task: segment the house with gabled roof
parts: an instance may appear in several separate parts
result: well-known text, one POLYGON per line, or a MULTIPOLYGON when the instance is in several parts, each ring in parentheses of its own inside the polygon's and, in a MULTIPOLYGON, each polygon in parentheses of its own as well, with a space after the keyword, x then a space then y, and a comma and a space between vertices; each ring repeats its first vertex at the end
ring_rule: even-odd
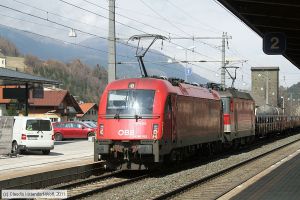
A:
MULTIPOLYGON (((66 90, 56 89, 44 89, 44 93, 43 98, 32 98, 32 92, 30 92, 28 101, 29 107, 28 116, 46 118, 50 118, 52 122, 61 121, 72 121, 76 119, 76 114, 83 114, 83 113, 79 105, 72 95, 66 90)), ((2 87, 0 89, 0 104, 4 105, 9 106, 12 101, 9 99, 3 99, 2 87)), ((19 114, 22 115, 22 113, 19 114)))
POLYGON ((93 121, 97 122, 98 110, 98 105, 95 103, 80 103, 79 105, 83 113, 84 114, 77 114, 76 116, 77 120, 82 121, 93 121))
POLYGON ((45 117, 50 118, 52 122, 59 121, 74 121, 76 118, 76 114, 81 114, 83 113, 79 105, 72 95, 66 90, 44 90, 44 97, 42 98, 32 98, 32 94, 30 94, 30 97, 28 101, 29 103, 29 116, 41 117, 45 117))

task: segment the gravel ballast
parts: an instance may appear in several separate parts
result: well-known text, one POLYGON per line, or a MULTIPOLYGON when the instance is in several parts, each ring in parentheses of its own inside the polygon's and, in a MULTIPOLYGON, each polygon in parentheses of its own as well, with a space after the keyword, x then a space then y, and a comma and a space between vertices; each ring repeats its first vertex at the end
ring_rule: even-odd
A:
POLYGON ((137 199, 152 199, 156 196, 163 193, 192 181, 198 179, 205 177, 209 175, 217 172, 223 169, 257 156, 289 143, 298 139, 300 139, 300 133, 274 142, 269 144, 264 145, 260 147, 250 151, 241 153, 234 155, 229 155, 228 157, 217 160, 194 168, 188 169, 161 177, 153 177, 114 189, 108 190, 108 191, 85 198, 86 199, 109 199, 113 200, 118 199, 128 199, 132 200, 137 199))

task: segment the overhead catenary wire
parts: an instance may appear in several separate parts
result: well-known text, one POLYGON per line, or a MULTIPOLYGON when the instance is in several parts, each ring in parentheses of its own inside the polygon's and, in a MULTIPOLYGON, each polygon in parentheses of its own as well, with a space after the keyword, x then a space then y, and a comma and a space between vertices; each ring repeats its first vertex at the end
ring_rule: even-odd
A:
MULTIPOLYGON (((82 33, 85 34, 96 37, 101 38, 99 39, 109 40, 109 38, 101 36, 86 31, 80 30, 82 29, 75 28, 71 26, 66 25, 52 20, 39 16, 29 13, 7 6, 3 5, 0 4, 0 8, 1 7, 17 12, 42 20, 46 21, 50 23, 64 27, 69 29, 73 29, 74 30, 82 33)), ((132 48, 136 48, 136 47, 120 41, 115 41, 118 43, 123 45, 128 46, 132 48)), ((162 56, 164 55, 158 54, 162 56)))
MULTIPOLYGON (((200 20, 196 19, 191 15, 181 8, 177 6, 173 3, 171 1, 167 0, 167 2, 182 13, 189 17, 190 18, 191 18, 199 23, 198 21, 200 20)), ((196 42, 199 42, 208 46, 216 50, 221 51, 220 46, 213 45, 206 42, 196 40, 198 41, 196 42)), ((219 34, 225 31, 220 31, 219 29, 218 32, 215 31, 213 32, 219 34)), ((218 30, 216 29, 209 25, 205 24, 205 26, 210 27, 212 28, 210 29, 213 29, 218 30)))
MULTIPOLYGON (((72 45, 77 46, 88 49, 93 50, 98 52, 107 54, 108 52, 103 50, 87 46, 71 42, 70 42, 63 40, 55 38, 48 36, 43 35, 26 30, 20 29, 13 27, 2 24, 0 25, 5 26, 12 29, 20 31, 31 34, 41 37, 46 38, 57 41, 72 45)), ((131 58, 131 57, 118 54, 117 55, 121 57, 131 58)), ((131 64, 127 64, 125 65, 130 65, 134 67, 136 67, 136 66, 131 64)), ((166 67, 163 65, 158 65, 158 66, 162 67, 166 67)), ((175 71, 177 71, 182 72, 179 70, 175 69, 175 71)), ((172 70, 174 70, 173 68, 172 70)))
MULTIPOLYGON (((101 38, 102 39, 109 40, 108 38, 91 33, 84 31, 83 31, 80 29, 74 28, 70 26, 65 25, 54 21, 47 18, 45 18, 21 11, 7 6, 1 5, 0 6, 2 7, 6 7, 4 8, 10 9, 14 11, 19 12, 23 14, 26 14, 30 16, 35 17, 40 19, 45 20, 51 23, 53 23, 57 25, 60 25, 67 28, 73 29, 76 31, 82 32, 82 33, 97 37, 101 38)), ((106 19, 110 19, 109 18, 102 15, 100 15, 87 9, 81 7, 63 0, 58 0, 64 3, 77 8, 96 15, 100 17, 102 17, 106 19)), ((147 33, 146 32, 131 26, 125 24, 120 22, 115 22, 128 27, 141 32, 143 33, 147 33)), ((136 47, 126 43, 118 41, 115 42, 134 48, 136 47)), ((158 54, 152 51, 150 52, 161 56, 163 56, 162 54, 158 54)), ((46 10, 40 9, 44 11, 46 10)), ((165 57, 169 57, 167 56, 165 56, 165 57)))
MULTIPOLYGON (((88 12, 100 17, 110 20, 109 17, 104 16, 89 10, 85 8, 83 8, 74 4, 71 3, 64 0, 57 0, 63 3, 67 4, 81 10, 88 12)), ((125 24, 121 22, 115 21, 116 23, 132 29, 143 33, 148 33, 146 32, 145 32, 132 26, 125 24)))
MULTIPOLYGON (((116 6, 116 7, 119 11, 121 10, 122 12, 122 10, 126 12, 135 13, 133 14, 144 16, 142 17, 147 17, 152 19, 161 20, 159 21, 163 21, 165 20, 157 16, 152 15, 145 13, 143 13, 139 11, 131 9, 120 7, 122 6, 116 6)), ((182 26, 187 27, 199 29, 203 29, 203 26, 195 26, 190 24, 182 23, 178 21, 176 21, 176 22, 169 19, 172 22, 182 26)))
MULTIPOLYGON (((89 10, 76 5, 68 2, 64 0, 57 0, 62 2, 64 3, 79 9, 96 15, 96 16, 103 17, 107 19, 109 19, 109 18, 102 15, 100 15, 94 12, 89 10)), ((213 59, 215 58, 209 57, 203 54, 196 51, 193 51, 181 45, 179 45, 173 42, 169 42, 177 46, 181 46, 180 47, 189 51, 191 51, 200 55, 207 57, 211 59, 213 59)), ((116 23, 123 25, 130 28, 146 34, 148 33, 144 31, 139 29, 125 24, 120 22, 116 21, 116 23)), ((152 51, 148 51, 150 52, 156 54, 152 51)), ((157 54, 160 55, 161 57, 161 54, 157 54)), ((167 55, 166 57, 168 57, 167 55)))
MULTIPOLYGON (((141 2, 149 9, 157 15, 161 17, 163 19, 168 23, 174 27, 178 30, 186 34, 187 36, 188 34, 191 38, 195 37, 193 35, 180 28, 172 22, 165 17, 163 16, 159 13, 146 3, 142 0, 139 1, 141 2)), ((196 40, 196 42, 199 42, 208 46, 214 49, 216 49, 220 51, 220 49, 219 49, 213 45, 210 44, 202 41, 196 40)))
POLYGON ((1 7, 17 12, 18 12, 22 14, 24 14, 38 19, 46 21, 50 23, 64 27, 70 29, 74 29, 76 31, 89 35, 98 37, 102 39, 108 39, 105 37, 101 36, 91 33, 78 29, 74 28, 75 27, 70 26, 54 21, 47 18, 46 18, 29 13, 23 11, 7 6, 0 4, 0 8, 1 7))
MULTIPOLYGON (((41 37, 57 41, 61 42, 75 46, 81 47, 84 48, 95 51, 102 53, 108 54, 110 52, 103 50, 99 49, 88 46, 75 43, 59 39, 48 36, 47 36, 40 34, 36 33, 26 30, 20 29, 13 27, 2 24, 1 25, 15 30, 20 31, 31 34, 41 37)), ((132 59, 133 58, 125 55, 123 55, 117 54, 117 56, 128 58, 132 59)), ((136 66, 132 64, 135 61, 130 61, 128 62, 133 62, 131 63, 126 63, 126 65, 130 65, 134 67, 136 67, 136 66)), ((166 67, 165 65, 160 64, 156 66, 162 67, 166 67)), ((180 70, 172 68, 172 70, 178 71, 179 72, 183 72, 180 70)), ((117 64, 122 64, 118 62, 117 62, 117 64)))
POLYGON ((42 26, 52 29, 60 30, 61 31, 66 31, 70 29, 65 29, 54 27, 51 26, 51 27, 44 24, 39 23, 30 21, 25 19, 18 18, 3 14, 0 14, 1 16, 12 19, 25 22, 33 24, 40 26, 42 26))
POLYGON ((159 13, 146 3, 142 0, 139 1, 143 4, 153 12, 157 15, 161 17, 163 19, 168 23, 174 27, 178 30, 186 34, 187 35, 193 36, 191 35, 184 30, 180 28, 169 20, 163 16, 159 13))
MULTIPOLYGON (((20 31, 31 34, 42 37, 57 41, 72 45, 77 46, 84 48, 85 48, 96 51, 107 54, 109 52, 102 50, 98 49, 83 45, 59 39, 43 35, 26 30, 20 29, 13 27, 2 24, 0 25, 5 26, 7 26, 6 27, 20 31)), ((190 64, 199 67, 201 67, 200 68, 213 73, 217 73, 216 71, 209 69, 203 66, 201 66, 194 64, 190 64)), ((160 64, 156 66, 158 66, 166 68, 170 68, 169 67, 165 65, 168 64, 168 63, 164 64, 160 64)), ((171 69, 180 72, 182 72, 183 71, 175 68, 173 68, 171 69)), ((127 63, 124 65, 130 65, 134 67, 137 67, 134 65, 131 64, 133 63, 127 63)), ((118 55, 118 56, 130 58, 131 57, 120 55, 118 55)), ((180 61, 176 61, 179 63, 180 63, 180 61)), ((170 63, 170 64, 174 64, 172 63, 170 63)), ((118 62, 117 64, 119 64, 118 62)))
MULTIPOLYGON (((160 31, 164 32, 168 34, 170 34, 169 32, 160 28, 153 26, 149 24, 144 23, 140 21, 126 16, 118 13, 116 11, 115 14, 124 18, 131 20, 140 24, 143 24, 144 25, 160 31)), ((110 12, 109 9, 106 8, 102 6, 99 6, 99 5, 92 2, 88 0, 81 0, 97 7, 105 10, 109 12, 110 12)))
MULTIPOLYGON (((47 19, 49 18, 46 18, 34 15, 30 13, 28 13, 12 8, 10 8, 6 6, 1 5, 2 7, 6 7, 7 8, 15 11, 18 12, 29 15, 30 16, 38 18, 57 25, 60 25, 67 28, 71 28, 73 27, 67 26, 66 25, 47 19)), ((83 33, 97 37, 99 37, 103 39, 107 39, 107 38, 94 34, 84 31, 83 31, 79 29, 74 29, 76 30, 83 33)), ((122 43, 120 43, 128 46, 130 46, 130 45, 122 43)), ((174 43, 173 43, 174 45, 179 46, 178 44, 174 43)), ((187 49, 185 47, 181 46, 183 49, 187 49)), ((200 55, 205 56, 205 55, 200 53, 200 55)), ((194 51, 192 52, 196 53, 198 52, 194 51)), ((158 55, 162 56, 161 54, 158 55)), ((167 57, 169 56, 164 56, 167 57)), ((79 46, 78 44, 77 46, 79 46)), ((134 46, 133 48, 135 48, 134 46)))
POLYGON ((49 14, 57 17, 65 19, 70 21, 79 23, 90 26, 95 28, 100 29, 107 31, 107 29, 103 28, 103 27, 91 24, 75 19, 67 17, 64 16, 57 13, 53 12, 34 6, 31 5, 18 0, 11 0, 13 1, 26 6, 43 12, 47 15, 48 15, 48 19, 49 18, 49 14))
MULTIPOLYGON (((248 64, 248 63, 247 62, 247 64, 248 64)), ((250 65, 249 64, 249 66, 250 66, 250 65)))
MULTIPOLYGON (((57 41, 72 45, 77 46, 88 49, 96 51, 103 53, 108 54, 108 51, 103 50, 95 48, 89 46, 83 45, 77 43, 66 41, 61 39, 55 38, 48 36, 47 36, 30 31, 21 29, 6 25, 2 24, 1 25, 15 30, 20 31, 31 34, 45 38, 46 38, 57 41)), ((123 57, 129 58, 131 59, 133 58, 126 55, 117 54, 118 56, 123 57)))
MULTIPOLYGON (((96 16, 103 17, 107 19, 109 19, 109 18, 102 15, 100 15, 94 12, 89 10, 76 5, 68 2, 64 0, 57 0, 62 2, 64 3, 79 9, 96 15, 96 16)), ((144 31, 139 29, 125 24, 117 21, 115 22, 117 23, 127 27, 138 31, 142 33, 146 34, 148 33, 144 31)), ((192 51, 200 55, 207 57, 211 59, 212 58, 198 52, 192 51)), ((188 48, 181 46, 173 42, 169 42, 175 44, 177 46, 179 46, 187 50, 189 50, 188 48)), ((150 52, 154 53, 151 51, 150 51, 150 52)), ((188 34, 187 32, 186 34, 188 34)))
MULTIPOLYGON (((197 19, 192 15, 191 15, 183 9, 178 6, 171 1, 169 0, 167 0, 167 4, 168 3, 175 8, 185 15, 192 19, 198 23, 199 23, 199 19, 197 19)), ((205 30, 209 30, 214 33, 219 34, 221 34, 226 31, 219 30, 214 27, 213 27, 208 24, 200 22, 201 23, 205 26, 203 27, 209 27, 209 29, 206 28, 205 30)))
MULTIPOLYGON (((73 27, 65 25, 48 19, 42 17, 29 13, 27 13, 23 11, 6 6, 2 5, 0 5, 0 7, 3 7, 20 13, 28 15, 32 17, 38 18, 39 19, 44 20, 48 22, 68 28, 72 28, 73 27)), ((104 37, 94 34, 84 31, 83 31, 79 29, 75 29, 73 28, 75 30, 92 36, 98 37, 102 39, 106 39, 108 38, 104 37)), ((117 42, 127 46, 128 46, 132 48, 137 48, 134 46, 130 45, 126 43, 117 42)), ((158 55, 169 58, 169 56, 161 54, 155 53, 158 55)), ((95 48, 87 47, 87 48, 96 50, 95 48)), ((103 51, 101 52, 108 53, 107 51, 100 50, 103 51)), ((71 44, 75 45, 75 43, 68 42, 71 44)), ((86 47, 87 46, 81 45, 82 47, 86 47)), ((67 42, 62 40, 61 40, 63 42, 67 42)), ((38 35, 41 35, 39 34, 35 33, 38 35)), ((153 51, 150 53, 154 53, 153 51)), ((23 31, 25 31, 24 29, 23 31)), ((49 38, 51 38, 50 36, 49 38)), ((79 46, 78 44, 77 46, 79 46)))
POLYGON ((249 27, 244 21, 240 19, 230 11, 222 4, 217 0, 213 0, 213 1, 228 13, 236 19, 244 24, 245 26, 246 27, 250 30, 256 34, 256 33, 253 29, 249 28, 249 27))

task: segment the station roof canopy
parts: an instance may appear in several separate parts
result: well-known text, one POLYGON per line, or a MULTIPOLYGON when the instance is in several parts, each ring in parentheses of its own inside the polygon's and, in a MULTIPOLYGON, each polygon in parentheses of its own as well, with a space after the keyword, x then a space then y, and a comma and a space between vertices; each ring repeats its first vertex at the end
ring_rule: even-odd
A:
POLYGON ((300 0, 217 0, 222 4, 230 11, 239 18, 246 24, 262 37, 269 32, 281 32, 285 34, 287 44, 285 53, 282 55, 284 56, 297 67, 300 69, 300 0))
POLYGON ((36 83, 40 84, 59 85, 60 83, 60 82, 52 80, 38 76, 36 76, 20 72, 5 68, 0 68, 0 85, 14 85, 27 84, 25 83, 32 84, 36 83))

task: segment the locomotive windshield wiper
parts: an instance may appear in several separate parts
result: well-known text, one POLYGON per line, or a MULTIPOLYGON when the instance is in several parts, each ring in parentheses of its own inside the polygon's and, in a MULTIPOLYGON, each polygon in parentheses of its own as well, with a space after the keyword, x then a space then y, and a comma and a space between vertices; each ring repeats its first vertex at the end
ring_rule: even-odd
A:
POLYGON ((138 119, 142 119, 142 117, 136 114, 134 117, 135 117, 137 123, 138 119))
POLYGON ((120 114, 121 110, 119 109, 117 109, 117 113, 114 115, 114 119, 120 119, 120 114))
POLYGON ((120 116, 118 113, 111 115, 98 115, 107 119, 157 119, 161 117, 158 115, 151 115, 153 114, 147 115, 122 115, 120 116))
POLYGON ((117 113, 114 115, 114 119, 120 119, 120 117, 119 113, 117 113))

